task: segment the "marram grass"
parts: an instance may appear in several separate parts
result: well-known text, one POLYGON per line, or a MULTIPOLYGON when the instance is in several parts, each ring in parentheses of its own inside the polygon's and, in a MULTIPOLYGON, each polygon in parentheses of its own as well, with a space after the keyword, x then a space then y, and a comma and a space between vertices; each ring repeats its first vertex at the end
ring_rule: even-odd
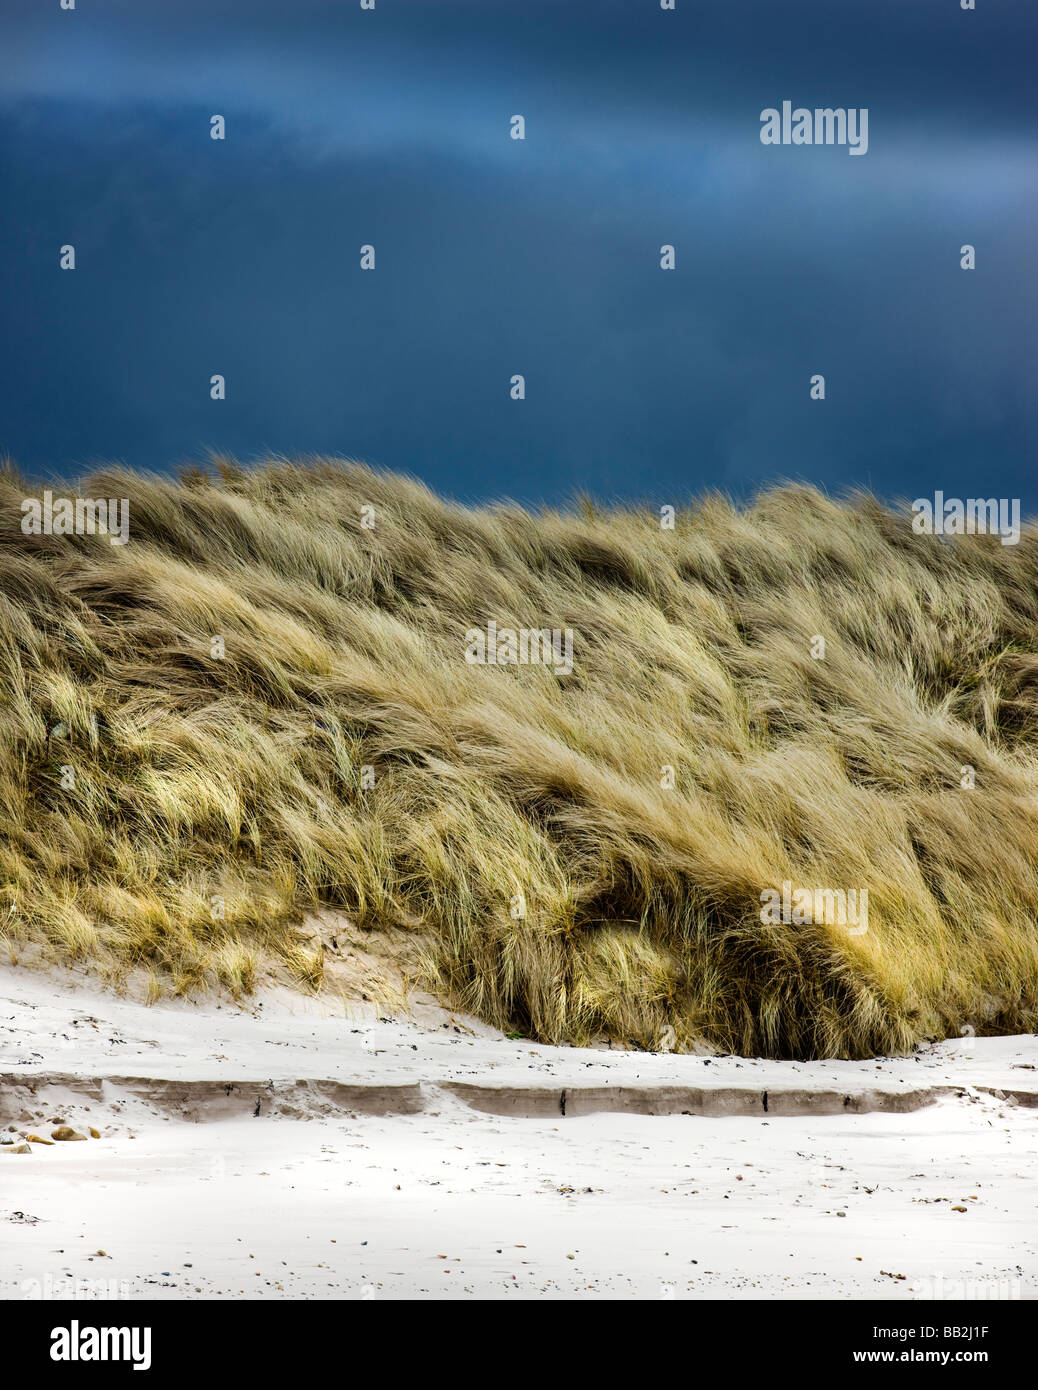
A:
POLYGON ((41 493, 10 471, 0 479, 0 920, 13 959, 28 942, 57 958, 89 961, 117 974, 139 966, 173 990, 221 984, 247 993, 263 961, 277 959, 306 987, 320 987, 321 957, 297 928, 322 903, 347 910, 363 929, 413 933, 426 944, 426 978, 444 1000, 532 1038, 581 1044, 601 1034, 645 1048, 699 1043, 764 1056, 869 1056, 952 1034, 1035 1030, 1038 1011, 1038 535, 1028 527, 1015 547, 986 536, 915 536, 908 518, 861 496, 839 504, 808 488, 778 487, 743 509, 711 496, 679 511, 670 531, 651 507, 531 513, 513 505, 468 509, 441 501, 418 483, 348 463, 270 464, 247 472, 224 460, 213 479, 194 471, 178 481, 115 469, 83 481, 80 496, 130 499, 130 537, 23 535, 21 500, 41 493), (575 666, 466 664, 466 632, 498 626, 571 628, 575 666), (867 931, 825 921, 761 922, 761 893, 784 885, 869 892, 867 931))

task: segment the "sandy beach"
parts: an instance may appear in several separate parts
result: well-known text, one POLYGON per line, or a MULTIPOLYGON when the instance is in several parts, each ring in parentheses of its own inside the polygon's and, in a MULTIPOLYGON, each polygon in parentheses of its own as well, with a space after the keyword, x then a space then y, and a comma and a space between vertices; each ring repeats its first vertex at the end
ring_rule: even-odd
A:
POLYGON ((274 990, 242 1008, 227 1000, 138 1002, 102 991, 85 979, 7 967, 0 978, 0 1049, 4 1130, 48 1137, 59 1120, 95 1140, 38 1144, 0 1159, 0 1296, 11 1298, 769 1298, 1011 1299, 1035 1297, 1038 1187, 1033 1161, 1038 1133, 1038 1038, 962 1039, 905 1058, 803 1063, 546 1047, 511 1038, 425 1002, 406 1017, 380 1018, 274 990))

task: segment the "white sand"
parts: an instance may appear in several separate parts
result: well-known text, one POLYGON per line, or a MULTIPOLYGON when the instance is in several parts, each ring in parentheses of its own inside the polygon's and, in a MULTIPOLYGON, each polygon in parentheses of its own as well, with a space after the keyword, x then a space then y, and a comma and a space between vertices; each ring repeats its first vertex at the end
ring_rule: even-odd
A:
POLYGON ((806 1064, 552 1048, 508 1040, 486 1027, 427 1006, 415 1020, 344 1019, 283 991, 244 1011, 226 1001, 135 1003, 73 978, 6 967, 0 974, 0 1097, 6 1125, 49 1136, 54 1118, 102 1130, 102 1138, 0 1157, 0 1296, 233 1297, 752 1297, 1028 1298, 1036 1296, 1035 1252, 1038 1241, 1038 1038, 968 1039, 896 1060, 806 1064))

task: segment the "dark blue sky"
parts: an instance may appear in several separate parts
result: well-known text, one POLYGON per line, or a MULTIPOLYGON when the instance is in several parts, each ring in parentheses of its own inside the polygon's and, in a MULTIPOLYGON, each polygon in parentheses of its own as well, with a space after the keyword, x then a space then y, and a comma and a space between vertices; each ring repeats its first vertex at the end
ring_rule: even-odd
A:
POLYGON ((835 490, 860 483, 885 496, 1016 495, 1037 512, 1038 6, 1018 0, 979 0, 973 13, 948 0, 682 0, 668 13, 654 0, 379 0, 371 13, 352 0, 87 0, 65 13, 55 0, 0 0, 4 72, 0 101, 0 305, 0 447, 37 475, 71 476, 102 460, 160 469, 215 451, 345 454, 411 473, 462 499, 562 500, 576 490, 674 501, 711 485, 743 495, 769 479, 801 477, 835 490), (764 147, 759 112, 786 99, 799 106, 869 107, 869 154, 853 158, 845 147, 764 147), (57 268, 61 244, 76 245, 76 271, 57 268), (676 246, 677 270, 659 270, 660 244, 676 246), (811 374, 826 375, 827 400, 809 400, 811 374), (211 374, 227 377, 227 400, 209 400, 211 374), (959 247, 977 246, 977 270, 960 270, 959 247), (359 269, 361 244, 376 245, 376 271, 359 269), (527 400, 508 398, 512 373, 526 376, 527 400), (227 140, 209 139, 211 114, 226 116, 227 140), (527 119, 525 143, 508 138, 513 113, 527 119))

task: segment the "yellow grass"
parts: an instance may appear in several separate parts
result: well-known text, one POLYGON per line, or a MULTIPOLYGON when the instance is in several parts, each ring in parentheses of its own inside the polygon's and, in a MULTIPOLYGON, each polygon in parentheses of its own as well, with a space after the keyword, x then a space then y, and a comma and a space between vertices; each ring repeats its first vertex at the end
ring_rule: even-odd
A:
POLYGON ((528 512, 512 505, 469 510, 441 501, 416 482, 347 463, 280 463, 247 471, 223 460, 214 479, 195 471, 177 480, 113 470, 83 481, 81 496, 130 498, 130 538, 22 535, 21 499, 41 493, 10 471, 0 479, 0 934, 116 971, 138 966, 180 991, 214 982, 248 992, 261 960, 277 955, 304 987, 320 984, 321 963, 296 927, 320 903, 346 908, 363 928, 429 933, 428 979, 446 1001, 543 1040, 581 1043, 601 1033, 648 1048, 706 1040, 728 1051, 791 1056, 864 1056, 951 1034, 1033 1030, 1038 1022, 1038 536, 1028 527, 1018 547, 988 537, 928 538, 866 496, 839 504, 808 488, 775 488, 743 510, 713 496, 679 510, 674 531, 650 508, 528 512), (479 666, 464 662, 467 629, 571 627, 576 669, 566 677, 543 665, 479 666), (859 936, 834 923, 761 923, 761 893, 786 881, 805 888, 869 889, 868 930, 859 936), (374 506, 375 529, 361 527, 362 506, 374 506))

